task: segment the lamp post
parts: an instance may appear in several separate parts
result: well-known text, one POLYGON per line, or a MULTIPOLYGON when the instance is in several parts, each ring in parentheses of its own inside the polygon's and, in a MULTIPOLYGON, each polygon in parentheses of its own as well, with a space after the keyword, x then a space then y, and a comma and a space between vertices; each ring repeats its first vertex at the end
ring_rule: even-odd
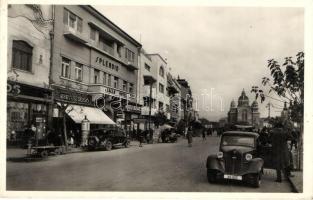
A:
POLYGON ((153 135, 151 131, 150 133, 151 123, 151 117, 152 101, 152 87, 154 82, 155 84, 156 80, 156 78, 155 80, 152 76, 146 75, 144 77, 144 82, 149 84, 149 107, 148 124, 148 128, 150 139, 151 142, 153 138, 153 135))

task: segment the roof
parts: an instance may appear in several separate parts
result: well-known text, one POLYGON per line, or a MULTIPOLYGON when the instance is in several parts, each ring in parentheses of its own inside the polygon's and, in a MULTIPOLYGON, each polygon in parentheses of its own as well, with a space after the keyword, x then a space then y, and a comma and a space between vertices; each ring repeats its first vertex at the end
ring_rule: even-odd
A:
POLYGON ((228 132, 224 132, 223 135, 234 135, 245 136, 249 136, 258 137, 259 135, 258 133, 252 132, 238 131, 226 131, 228 132))
POLYGON ((80 6, 91 12, 95 12, 95 13, 102 22, 108 25, 114 30, 118 33, 122 35, 124 37, 129 40, 138 47, 142 48, 142 44, 141 44, 128 34, 114 23, 97 10, 97 9, 90 5, 82 5, 80 6))
POLYGON ((160 54, 156 53, 151 53, 153 54, 146 54, 149 56, 156 56, 160 57, 161 60, 166 64, 167 64, 167 62, 160 54))

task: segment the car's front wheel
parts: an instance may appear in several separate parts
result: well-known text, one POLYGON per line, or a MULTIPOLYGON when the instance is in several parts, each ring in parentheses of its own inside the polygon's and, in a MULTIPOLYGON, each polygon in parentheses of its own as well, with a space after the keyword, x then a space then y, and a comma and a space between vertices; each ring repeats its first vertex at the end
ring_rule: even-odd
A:
POLYGON ((112 142, 111 141, 107 141, 105 146, 105 150, 108 151, 110 151, 112 148, 112 142))
POLYGON ((256 188, 260 187, 261 183, 261 171, 260 173, 254 174, 252 176, 252 186, 256 188))
POLYGON ((127 148, 129 147, 130 143, 129 139, 128 141, 127 139, 124 144, 124 147, 127 148))
POLYGON ((207 169, 207 179, 209 183, 216 183, 217 181, 217 172, 215 170, 207 169))

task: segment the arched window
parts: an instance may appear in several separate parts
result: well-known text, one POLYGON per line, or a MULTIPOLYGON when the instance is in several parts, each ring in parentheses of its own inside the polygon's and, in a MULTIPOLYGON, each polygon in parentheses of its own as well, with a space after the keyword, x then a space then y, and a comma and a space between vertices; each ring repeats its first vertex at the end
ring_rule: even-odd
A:
POLYGON ((242 115, 242 121, 246 122, 247 120, 247 111, 245 110, 243 110, 242 115))
POLYGON ((24 70, 27 71, 31 71, 32 61, 32 51, 33 49, 27 42, 19 40, 15 40, 13 41, 12 56, 12 67, 18 69, 24 70))
POLYGON ((162 77, 164 77, 164 70, 163 66, 160 66, 159 75, 162 77))

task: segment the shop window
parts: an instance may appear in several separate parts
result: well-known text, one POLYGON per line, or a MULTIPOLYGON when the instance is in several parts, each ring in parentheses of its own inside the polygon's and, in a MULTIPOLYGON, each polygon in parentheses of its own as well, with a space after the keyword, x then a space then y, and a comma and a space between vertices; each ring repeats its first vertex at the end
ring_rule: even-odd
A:
POLYGON ((95 84, 99 83, 100 71, 96 69, 94 71, 94 82, 95 84))
POLYGON ((114 88, 118 89, 119 87, 119 81, 118 77, 114 77, 114 88))
POLYGON ((62 71, 61 76, 66 78, 70 78, 70 62, 71 62, 70 60, 66 58, 62 58, 62 71))
POLYGON ((164 88, 163 84, 159 83, 159 92, 164 93, 164 88))
POLYGON ((12 67, 18 69, 24 70, 27 71, 31 71, 32 61, 32 53, 33 49, 29 44, 24 41, 20 41, 13 41, 12 58, 12 67))
POLYGON ((123 81, 123 91, 127 91, 127 82, 125 81, 123 81))
POLYGON ((79 31, 77 32, 82 32, 82 19, 73 13, 68 10, 64 8, 63 19, 63 23, 73 29, 79 31))
POLYGON ((76 63, 75 70, 75 80, 78 81, 82 81, 82 69, 83 65, 79 63, 76 63))

